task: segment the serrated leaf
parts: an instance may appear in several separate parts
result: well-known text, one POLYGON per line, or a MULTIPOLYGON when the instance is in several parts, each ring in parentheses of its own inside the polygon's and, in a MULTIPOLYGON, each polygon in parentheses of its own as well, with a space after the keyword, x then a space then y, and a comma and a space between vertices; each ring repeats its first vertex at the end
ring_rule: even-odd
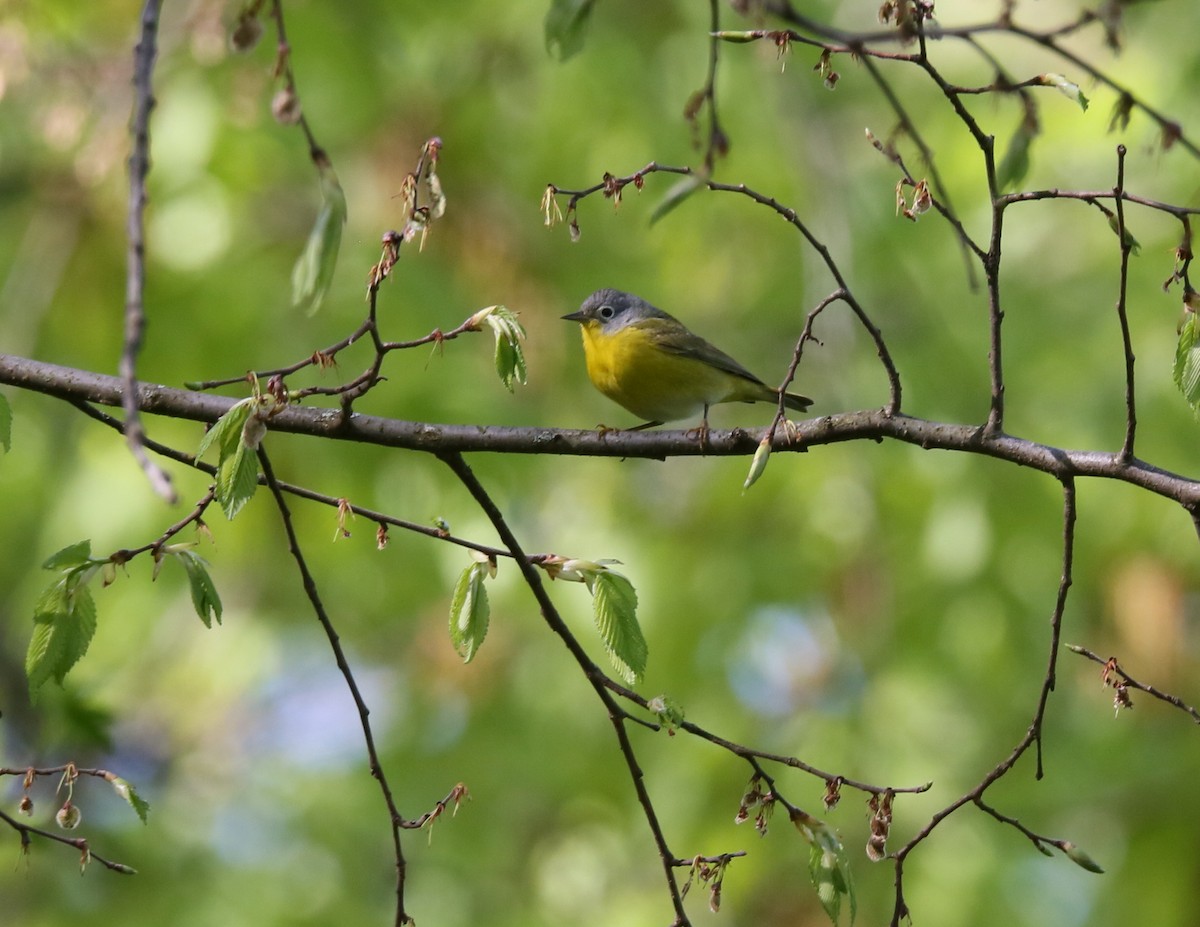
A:
POLYGON ((1188 311, 1180 331, 1173 372, 1174 381, 1190 405, 1195 406, 1200 402, 1200 328, 1197 324, 1197 315, 1188 311))
POLYGON ((336 268, 343 226, 347 217, 347 207, 344 193, 331 166, 326 163, 319 165, 322 204, 303 251, 294 266, 292 275, 293 305, 303 308, 311 314, 316 312, 328 290, 336 268))
POLYGON ((44 570, 66 570, 83 565, 91 560, 90 540, 86 539, 61 549, 49 557, 41 565, 44 570))
POLYGON ((5 396, 0 393, 0 445, 6 453, 11 451, 11 433, 12 415, 11 408, 5 396))
POLYGON ((1027 174, 1030 164, 1029 152, 1035 133, 1030 127, 1027 121, 1023 121, 1013 137, 997 170, 997 185, 1000 190, 1006 190, 1020 182, 1027 174))
POLYGON ((134 810, 143 824, 146 824, 150 805, 138 795, 134 787, 126 779, 108 774, 112 777, 109 780, 114 789, 134 810))
POLYGON ((553 0, 544 20, 544 31, 546 48, 553 53, 557 50, 559 61, 565 61, 577 53, 583 48, 586 32, 595 0, 553 0))
POLYGON ((217 499, 228 519, 232 520, 255 493, 257 486, 258 469, 256 453, 239 440, 235 452, 223 458, 218 468, 216 483, 217 499))
POLYGON ((185 569, 189 581, 192 601, 196 612, 206 627, 211 628, 214 619, 220 625, 222 614, 222 604, 207 568, 206 562, 192 550, 181 549, 173 552, 185 569))
POLYGON ((61 684, 66 674, 86 652, 96 629, 96 611, 94 601, 86 584, 94 570, 70 572, 42 593, 35 608, 34 630, 26 656, 25 669, 31 693, 35 691, 50 678, 61 684))
POLYGON ((456 584, 451 603, 449 627, 452 644, 464 662, 470 662, 476 654, 488 630, 490 610, 484 579, 489 569, 485 564, 475 563, 465 569, 456 584))
POLYGON ((594 620, 616 669, 629 684, 635 684, 642 678, 647 664, 648 647, 639 625, 636 614, 637 596, 634 587, 626 577, 609 570, 604 570, 593 576, 589 583, 593 596, 593 610, 594 620))
POLYGON ((681 179, 668 190, 653 211, 648 224, 653 225, 662 218, 673 210, 700 188, 704 186, 704 182, 698 175, 692 174, 681 179))
POLYGON ((236 448, 236 444, 240 439, 245 423, 252 410, 255 401, 252 396, 236 403, 207 430, 202 439, 197 454, 197 459, 201 458, 211 446, 216 445, 219 450, 219 459, 227 456, 236 448))

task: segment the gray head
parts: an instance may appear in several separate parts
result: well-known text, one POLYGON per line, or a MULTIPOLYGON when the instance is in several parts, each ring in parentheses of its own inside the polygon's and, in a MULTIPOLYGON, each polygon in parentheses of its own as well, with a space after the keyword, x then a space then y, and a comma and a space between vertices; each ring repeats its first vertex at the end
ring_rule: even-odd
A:
POLYGON ((658 309, 637 296, 610 288, 603 288, 587 297, 578 311, 562 317, 563 319, 585 323, 594 321, 600 323, 606 332, 612 333, 628 325, 647 318, 671 318, 668 314, 658 309))

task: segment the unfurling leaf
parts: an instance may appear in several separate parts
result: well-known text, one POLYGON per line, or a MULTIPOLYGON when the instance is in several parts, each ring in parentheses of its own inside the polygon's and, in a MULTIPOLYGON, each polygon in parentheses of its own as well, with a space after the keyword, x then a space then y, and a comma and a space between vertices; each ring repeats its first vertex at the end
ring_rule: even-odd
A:
POLYGON ((507 389, 513 393, 516 382, 524 385, 527 381, 527 367, 521 343, 525 337, 526 333, 513 312, 500 304, 477 312, 473 318, 477 325, 485 320, 492 329, 496 339, 495 354, 495 364, 497 373, 507 389))
POLYGON ((465 662, 470 662, 476 654, 488 630, 490 610, 484 579, 489 574, 494 575, 494 565, 489 558, 484 557, 465 569, 457 582, 451 602, 449 627, 452 644, 465 662))
POLYGON ((1063 75, 1055 73, 1047 73, 1040 76, 1039 81, 1046 86, 1051 86, 1059 90, 1065 96, 1079 105, 1085 113, 1089 105, 1089 101, 1078 85, 1070 81, 1063 75))
POLYGON ((347 216, 347 207, 344 193, 331 166, 323 161, 319 166, 322 204, 303 251, 293 268, 292 279, 292 291, 293 305, 303 308, 311 314, 317 311, 331 283, 337 262, 343 226, 347 216))
POLYGON ((1064 841, 1060 846, 1066 856, 1075 863, 1086 870, 1094 873, 1101 874, 1104 872, 1103 868, 1087 853, 1069 841, 1064 841))
POLYGON ((190 586, 191 596, 195 610, 205 626, 211 628, 214 619, 220 625, 222 614, 222 603, 207 568, 206 562, 191 549, 180 548, 171 551, 183 566, 187 574, 190 586))
POLYGON ((743 485, 743 490, 748 489, 760 478, 766 467, 771 451, 771 446, 769 438, 764 437, 755 452, 749 472, 743 485))
POLYGON ((850 925, 854 923, 857 911, 856 898, 848 856, 845 848, 835 831, 822 821, 797 809, 792 815, 792 821, 811 846, 809 857, 809 874, 825 912, 834 925, 838 925, 843 895, 847 898, 850 908, 850 925))
POLYGON ((227 518, 232 520, 253 495, 257 487, 257 478, 258 474, 256 454, 240 441, 233 453, 228 457, 224 458, 218 468, 216 483, 216 497, 227 518))
POLYGON ((544 24, 545 43, 548 51, 556 52, 560 61, 565 61, 583 49, 585 35, 595 0, 552 0, 551 6, 545 17, 544 24))
POLYGON ((211 426, 202 438, 196 457, 201 458, 214 443, 218 448, 218 459, 223 459, 232 452, 240 438, 246 421, 251 411, 254 401, 253 396, 240 401, 233 406, 211 426))
POLYGON ((202 440, 197 456, 201 456, 215 443, 218 447, 218 464, 216 479, 216 497, 227 518, 232 520, 256 491, 258 476, 256 449, 265 431, 267 417, 277 401, 268 394, 250 397, 235 404, 211 427, 202 440))
POLYGON ((146 823, 150 805, 138 795, 134 787, 127 780, 108 772, 105 777, 121 797, 130 804, 144 825, 146 823))

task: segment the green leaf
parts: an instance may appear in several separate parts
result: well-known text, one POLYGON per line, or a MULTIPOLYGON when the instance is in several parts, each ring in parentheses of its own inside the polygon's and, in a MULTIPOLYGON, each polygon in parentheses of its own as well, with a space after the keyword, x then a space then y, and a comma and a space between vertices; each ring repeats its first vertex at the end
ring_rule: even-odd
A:
POLYGON ((695 192, 706 184, 701 177, 695 174, 691 174, 681 179, 670 188, 652 212, 648 224, 653 225, 666 215, 672 211, 695 192))
POLYGON ((42 568, 48 570, 68 570, 82 565, 91 562, 90 540, 86 539, 62 549, 53 554, 42 563, 42 568))
POLYGON ((1036 127, 1032 126, 1028 120, 1023 120, 1012 140, 997 170, 997 188, 1005 191, 1020 182, 1027 174, 1030 164, 1029 153, 1032 141, 1036 134, 1036 127))
POLYGON ((245 423, 253 408, 255 401, 254 397, 249 397, 240 401, 233 406, 210 427, 203 437, 196 455, 199 460, 212 445, 217 444, 220 459, 224 458, 234 451, 241 436, 245 423))
POLYGON ((1070 81, 1063 75, 1055 73, 1047 73, 1040 76, 1040 81, 1043 85, 1055 87, 1062 94, 1079 105, 1084 112, 1088 109, 1089 101, 1078 85, 1070 81))
POLYGON ((94 573, 94 569, 77 569, 68 573, 43 592, 36 605, 34 617, 35 627, 26 656, 25 669, 31 693, 51 678, 61 684, 66 674, 86 652, 96 629, 96 611, 94 602, 86 583, 94 573))
POLYGON ((546 48, 553 53, 557 48, 557 54, 560 61, 565 61, 577 53, 583 48, 585 36, 595 0, 553 0, 544 20, 544 29, 546 48))
POLYGON ((642 678, 647 664, 648 647, 639 625, 636 614, 637 596, 634 587, 626 577, 610 570, 604 570, 593 575, 588 583, 593 595, 593 608, 594 620, 616 669, 629 684, 634 684, 642 678))
POLYGON ((224 457, 218 467, 216 483, 218 501, 228 519, 232 520, 255 493, 257 487, 258 470, 256 453, 239 440, 235 450, 231 455, 224 457))
POLYGON ((11 451, 11 431, 12 415, 11 408, 5 396, 0 393, 0 445, 6 453, 11 451))
POLYGON ((191 596, 195 610, 206 627, 211 628, 214 619, 220 625, 222 614, 222 604, 207 568, 206 561, 193 551, 185 549, 171 551, 183 566, 189 579, 191 596))
POLYGON ((137 814, 142 823, 146 824, 150 805, 138 795, 134 787, 126 780, 120 777, 109 774, 109 780, 114 789, 124 800, 128 802, 137 814))
POLYGON ((1195 407, 1200 403, 1200 342, 1200 328, 1197 324, 1197 315, 1190 311, 1185 313, 1185 319, 1180 329, 1173 372, 1173 380, 1189 404, 1195 407))
POLYGON ((835 831, 822 821, 798 809, 792 816, 792 821, 811 846, 809 858, 809 874, 825 912, 833 924, 837 925, 839 921, 843 896, 848 900, 850 908, 850 923, 853 924, 857 913, 857 903, 847 851, 835 831))
POLYGON ((451 602, 449 627, 452 644, 465 662, 470 662, 476 654, 488 630, 490 610, 486 589, 483 581, 489 570, 488 564, 477 562, 466 568, 457 582, 451 602))
POLYGON ((343 226, 347 217, 347 206, 344 193, 331 166, 326 162, 319 164, 322 204, 303 251, 294 266, 292 275, 293 305, 306 309, 311 314, 317 312, 332 281, 337 262, 343 226))

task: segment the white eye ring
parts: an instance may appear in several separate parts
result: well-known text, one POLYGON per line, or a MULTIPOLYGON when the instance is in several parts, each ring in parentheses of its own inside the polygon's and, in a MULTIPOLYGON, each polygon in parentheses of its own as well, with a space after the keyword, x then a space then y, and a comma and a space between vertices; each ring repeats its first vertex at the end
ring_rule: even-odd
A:
POLYGON ((606 304, 601 306, 598 311, 600 317, 605 320, 609 320, 615 315, 615 310, 610 306, 606 304))

